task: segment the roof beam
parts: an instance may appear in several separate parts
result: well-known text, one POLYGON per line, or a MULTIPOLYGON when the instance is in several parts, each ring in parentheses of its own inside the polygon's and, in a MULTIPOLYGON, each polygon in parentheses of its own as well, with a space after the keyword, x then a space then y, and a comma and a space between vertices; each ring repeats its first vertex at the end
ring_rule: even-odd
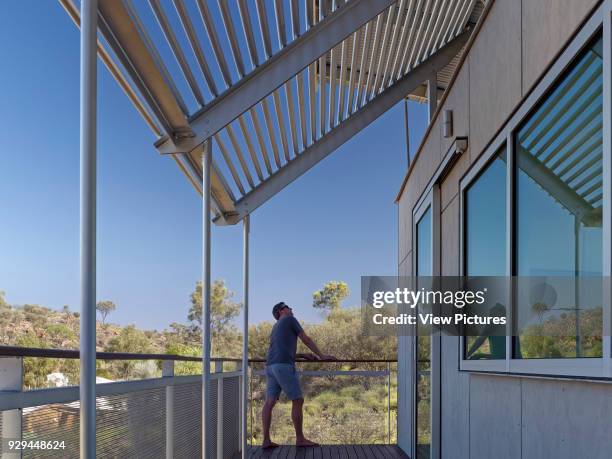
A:
POLYGON ((460 51, 466 42, 470 34, 469 29, 458 36, 438 51, 368 103, 299 155, 235 203, 235 212, 223 216, 215 222, 221 225, 228 225, 235 224, 305 173, 399 102, 408 94, 423 83, 431 74, 448 64, 460 51))
POLYGON ((98 5, 99 15, 98 27, 111 48, 141 93, 162 126, 163 130, 175 134, 188 130, 187 121, 169 85, 142 38, 128 11, 122 2, 112 2, 108 0, 101 0, 98 5))
POLYGON ((396 0, 355 0, 342 6, 300 37, 281 50, 191 117, 189 123, 193 133, 192 137, 165 138, 157 142, 156 146, 161 154, 187 153, 202 143, 246 111, 348 36, 365 23, 369 21, 390 6, 396 0))

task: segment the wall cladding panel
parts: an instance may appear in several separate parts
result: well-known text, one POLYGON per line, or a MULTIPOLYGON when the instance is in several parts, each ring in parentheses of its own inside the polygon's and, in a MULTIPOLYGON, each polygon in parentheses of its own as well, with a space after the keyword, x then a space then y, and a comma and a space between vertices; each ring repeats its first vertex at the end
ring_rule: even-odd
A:
POLYGON ((522 67, 523 71, 522 82, 523 94, 527 94, 542 73, 570 38, 578 26, 596 4, 598 0, 524 0, 522 6, 522 67))
POLYGON ((585 457, 592 459, 600 459, 609 458, 612 450, 612 385, 570 381, 558 381, 529 379, 525 378, 522 383, 522 416, 523 420, 522 433, 523 457, 530 458, 548 457, 558 459, 585 457))
POLYGON ((459 200, 457 195, 441 214, 441 275, 446 276, 454 276, 459 275, 459 200))
MULTIPOLYGON (((521 457, 521 379, 483 375, 470 375, 469 415, 470 436, 470 459, 515 459, 521 457)), ((547 457, 545 456, 528 456, 532 457, 547 457)))
POLYGON ((438 130, 441 138, 441 151, 443 156, 446 153, 454 141, 455 137, 469 137, 469 115, 470 117, 469 92, 470 88, 469 83, 469 66, 467 62, 460 69, 455 81, 450 88, 444 104, 443 109, 450 109, 453 113, 453 136, 450 138, 443 138, 441 129, 438 130))
POLYGON ((480 32, 476 38, 468 57, 470 85, 469 89, 470 99, 470 113, 469 119, 470 127, 470 149, 472 162, 481 154, 484 148, 504 122, 521 99, 521 0, 504 0, 494 2, 480 32))
POLYGON ((459 338, 450 336, 442 336, 441 365, 442 369, 441 384, 441 405, 442 409, 441 424, 441 457, 445 459, 463 459, 469 457, 469 374, 457 371, 459 338))

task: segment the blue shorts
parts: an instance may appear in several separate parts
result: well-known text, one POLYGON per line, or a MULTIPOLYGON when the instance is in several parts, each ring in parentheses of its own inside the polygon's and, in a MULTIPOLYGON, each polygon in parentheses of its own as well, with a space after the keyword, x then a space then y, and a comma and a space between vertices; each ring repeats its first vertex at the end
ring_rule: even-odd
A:
POLYGON ((267 388, 266 393, 268 398, 278 399, 282 391, 286 394, 289 400, 294 400, 303 398, 298 375, 295 366, 291 364, 279 363, 266 365, 267 388))

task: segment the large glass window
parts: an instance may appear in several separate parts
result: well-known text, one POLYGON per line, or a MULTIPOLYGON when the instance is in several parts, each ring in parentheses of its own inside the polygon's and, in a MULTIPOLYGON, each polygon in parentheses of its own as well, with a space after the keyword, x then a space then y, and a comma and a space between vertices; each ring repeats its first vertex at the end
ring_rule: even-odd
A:
MULTIPOLYGON (((497 153, 487 167, 471 185, 467 188, 464 195, 465 217, 465 273, 468 277, 477 276, 505 276, 507 272, 506 242, 507 238, 506 213, 506 157, 504 148, 497 153)), ((479 336, 467 336, 465 342, 465 353, 466 359, 474 360, 489 359, 506 359, 506 343, 505 336, 491 336, 491 332, 484 328, 479 336)))
MULTIPOLYGON (((416 402, 416 455, 417 459, 430 459, 431 437, 431 339, 427 330, 423 330, 422 334, 417 332, 416 343, 416 392, 415 396, 416 402)), ((433 272, 432 219, 432 209, 430 205, 424 213, 416 225, 416 276, 432 276, 433 272)), ((421 310, 421 304, 418 309, 421 310)))
POLYGON ((587 307, 579 294, 563 295, 547 284, 545 279, 559 276, 577 279, 581 277, 602 275, 602 202, 603 190, 602 159, 602 105, 603 101, 602 64, 602 40, 598 39, 584 52, 535 112, 525 122, 516 133, 516 193, 515 197, 516 213, 516 275, 521 276, 537 276, 543 279, 545 295, 541 301, 527 300, 517 301, 517 319, 521 327, 514 348, 514 358, 569 358, 602 356, 602 303, 594 306, 592 300, 587 307), (562 334, 552 332, 559 329, 563 330, 562 334))

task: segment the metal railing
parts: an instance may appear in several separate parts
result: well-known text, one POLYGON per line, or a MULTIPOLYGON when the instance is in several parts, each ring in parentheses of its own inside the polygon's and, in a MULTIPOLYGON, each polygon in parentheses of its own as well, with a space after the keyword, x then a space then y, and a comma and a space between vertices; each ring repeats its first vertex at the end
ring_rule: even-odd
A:
MULTIPOLYGON (((202 374, 175 375, 175 364, 179 362, 202 362, 199 357, 158 354, 98 353, 96 358, 101 361, 152 360, 161 361, 161 377, 144 379, 101 383, 96 385, 97 449, 99 457, 193 457, 201 456, 201 434, 202 374)), ((394 443, 394 419, 392 415, 392 388, 395 381, 395 360, 336 360, 331 361, 299 362, 298 366, 308 406, 317 406, 321 411, 305 415, 305 429, 320 425, 316 440, 327 443, 394 443), (368 431, 356 437, 355 427, 366 424, 376 431, 377 439, 368 431), (365 396, 370 404, 358 400, 365 396), (325 425, 333 425, 336 429, 327 429, 325 425)), ((25 457, 66 458, 79 456, 79 386, 73 386, 23 390, 23 358, 79 359, 79 352, 75 350, 40 349, 0 346, 0 411, 1 457, 25 457), (58 449, 27 448, 18 453, 8 451, 9 441, 46 442, 47 446, 57 442, 58 449)), ((242 411, 240 389, 242 384, 241 359, 213 358, 210 397, 212 427, 207 434, 215 457, 229 457, 240 452, 241 427, 240 416, 242 411)), ((252 358, 249 362, 249 422, 247 436, 251 445, 260 442, 260 424, 256 416, 265 397, 264 360, 252 358)), ((281 400, 275 412, 273 431, 276 440, 284 442, 293 440, 287 438, 288 405, 281 400)))

